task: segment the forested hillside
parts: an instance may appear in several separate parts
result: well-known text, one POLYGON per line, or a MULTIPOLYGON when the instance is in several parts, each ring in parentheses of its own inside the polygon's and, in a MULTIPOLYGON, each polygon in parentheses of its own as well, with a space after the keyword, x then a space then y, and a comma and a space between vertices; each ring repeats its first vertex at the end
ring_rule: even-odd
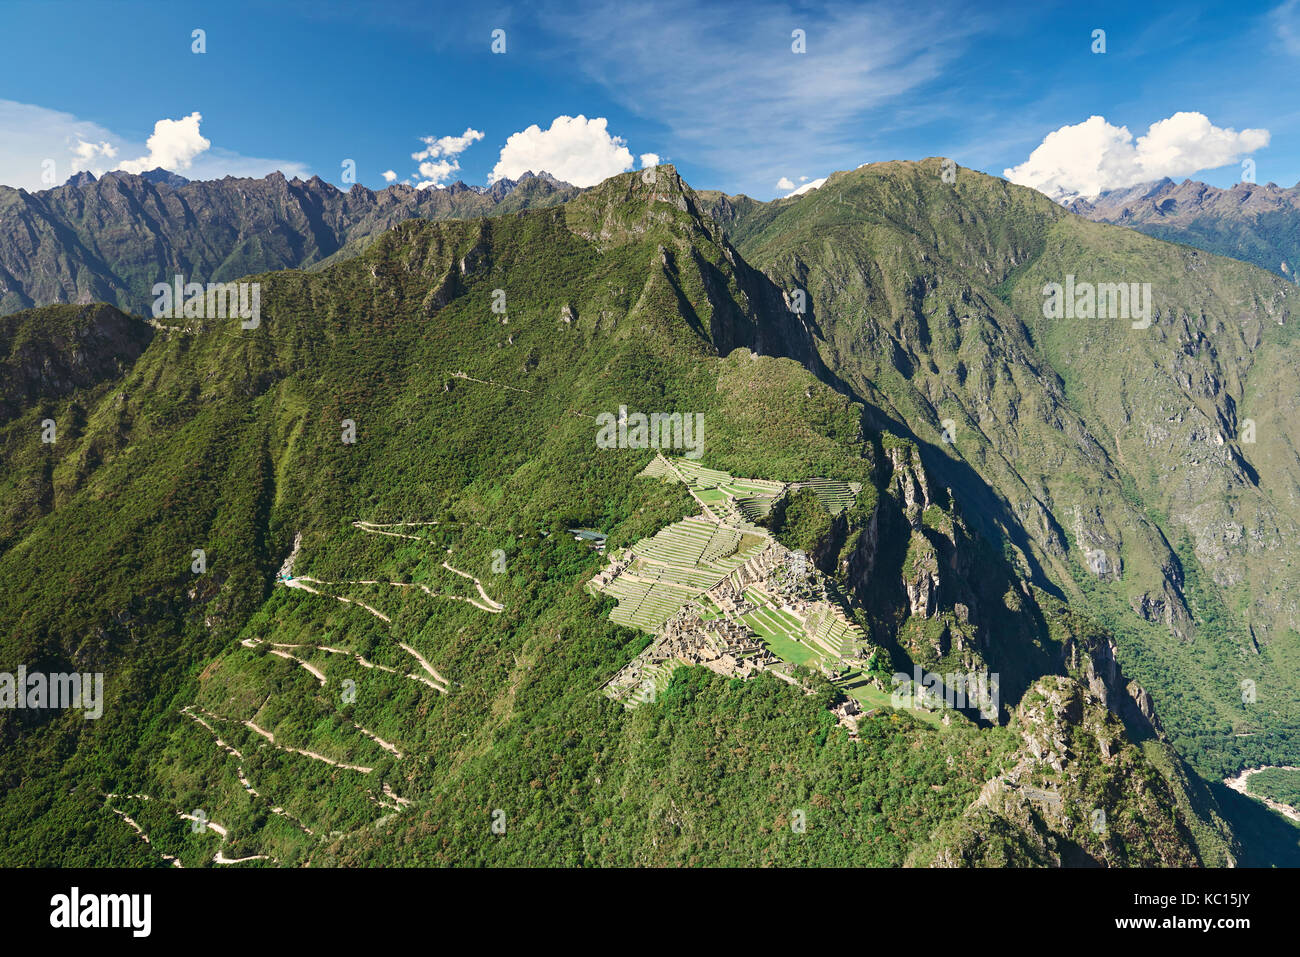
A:
POLYGON ((321 270, 261 272, 261 319, 141 320, 106 306, 36 308, 0 319, 0 356, 17 375, 0 423, 5 506, 0 518, 0 667, 105 673, 104 718, 16 710, 0 713, 0 853, 8 864, 186 865, 495 864, 1185 865, 1289 860, 1296 837, 1236 793, 1207 787, 1182 760, 1211 775, 1295 754, 1290 571, 1233 575, 1289 548, 1285 414, 1257 401, 1290 359, 1290 286, 1258 270, 1074 218, 1038 195, 962 169, 951 186, 932 161, 863 168, 797 200, 745 206, 728 225, 667 166, 614 178, 561 204, 470 220, 409 220, 321 270), (678 669, 657 701, 629 712, 599 691, 649 640, 607 619, 613 601, 583 589, 604 559, 568 529, 597 529, 622 548, 698 510, 682 485, 638 477, 656 450, 598 447, 595 416, 621 410, 702 414, 703 465, 783 483, 815 477, 862 484, 859 507, 823 517, 807 496, 774 517, 773 531, 801 545, 837 583, 877 652, 885 698, 890 670, 984 668, 1004 674, 1002 710, 993 724, 954 711, 935 721, 881 704, 848 729, 835 720, 842 693, 821 675, 724 679, 701 667, 678 669), (1160 317, 1148 328, 1049 325, 1034 292, 1060 271, 1152 281, 1160 317), (1258 421, 1258 444, 1246 450, 1235 429, 1244 409, 1258 421), (1189 443, 1213 424, 1222 436, 1212 455, 1189 443), (69 341, 94 342, 95 361, 78 358, 69 341), (1259 689, 1249 708, 1236 688, 1248 676, 1259 689))

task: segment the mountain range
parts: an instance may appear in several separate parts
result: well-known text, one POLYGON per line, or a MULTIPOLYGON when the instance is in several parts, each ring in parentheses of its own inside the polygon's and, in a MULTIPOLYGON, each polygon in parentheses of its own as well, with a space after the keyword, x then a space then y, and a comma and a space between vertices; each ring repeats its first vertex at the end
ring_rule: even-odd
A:
POLYGON ((666 164, 579 190, 542 175, 481 190, 337 190, 313 178, 180 183, 114 174, 38 193, 0 191, 1 324, 0 667, 105 673, 104 718, 12 711, 0 713, 0 852, 8 863, 488 864, 1215 865, 1297 862, 1300 831, 1222 782, 1249 766, 1300 764, 1299 457, 1287 382, 1298 362, 1295 285, 1250 264, 1081 217, 1033 191, 932 158, 835 172, 818 190, 771 202, 692 189, 666 164), (626 409, 700 414, 706 467, 773 483, 838 482, 861 490, 843 511, 794 496, 752 532, 805 550, 863 632, 882 701, 847 728, 835 720, 845 689, 823 673, 726 679, 701 666, 675 668, 655 701, 629 711, 600 692, 652 639, 608 618, 615 601, 583 587, 606 561, 570 530, 598 529, 611 555, 708 505, 681 484, 643 477, 654 451, 593 443, 596 416, 626 409), (262 315, 255 329, 220 317, 145 320, 151 287, 176 272, 198 281, 257 281, 262 315), (1003 700, 992 720, 889 706, 889 674, 996 672, 1003 700), (1071 291, 1068 319, 1044 299, 1053 284, 1071 291))
POLYGON ((1090 219, 1129 227, 1149 235, 1249 262, 1297 282, 1297 261, 1300 256, 1300 187, 1282 188, 1273 183, 1261 185, 1243 181, 1226 190, 1186 179, 1181 184, 1166 178, 1124 189, 1106 191, 1093 199, 1076 199, 1066 205, 1069 210, 1090 219))
POLYGON ((109 173, 98 179, 82 172, 60 187, 34 193, 0 186, 0 315, 39 304, 107 302, 142 315, 154 300, 150 290, 160 275, 202 276, 202 282, 222 282, 260 271, 317 267, 360 250, 377 236, 403 220, 461 218, 501 214, 525 208, 553 205, 575 195, 578 189, 544 174, 525 173, 518 181, 503 179, 486 188, 455 183, 443 189, 423 189, 400 184, 377 192, 358 185, 344 192, 316 177, 305 181, 275 173, 263 178, 192 182, 161 169, 141 174, 109 173))

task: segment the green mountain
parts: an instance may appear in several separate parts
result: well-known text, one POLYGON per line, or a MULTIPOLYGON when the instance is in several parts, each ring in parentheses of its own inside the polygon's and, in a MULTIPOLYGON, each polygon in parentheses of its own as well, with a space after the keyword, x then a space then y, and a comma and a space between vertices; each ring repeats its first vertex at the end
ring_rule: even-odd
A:
MULTIPOLYGON (((351 257, 316 271, 261 273, 259 326, 226 318, 142 321, 106 306, 41 308, 0 319, 7 368, 26 370, 0 426, 6 508, 0 518, 0 671, 104 673, 103 718, 28 708, 0 711, 0 853, 7 864, 229 865, 462 864, 1192 865, 1295 860, 1296 831, 1248 798, 1203 780, 1245 760, 1295 763, 1287 592, 1285 420, 1261 401, 1287 357, 1288 285, 1256 269, 1077 219, 1037 194, 962 169, 949 185, 930 161, 864 167, 799 198, 766 205, 693 192, 670 167, 616 177, 560 205, 475 220, 401 222, 351 257), (668 634, 612 621, 620 600, 586 584, 684 518, 722 514, 688 558, 689 533, 670 532, 651 583, 631 563, 630 585, 698 596, 703 568, 732 576, 768 666, 747 672, 706 654, 668 653, 634 708, 602 692, 668 634), (1065 270, 1085 281, 1151 281, 1158 314, 1144 331, 1101 319, 1051 325, 1037 290, 1065 270), (672 479, 644 443, 601 443, 601 421, 633 424, 636 413, 698 416, 698 471, 672 479), (890 682, 916 669, 945 676, 997 673, 998 707, 916 710, 890 682), (790 556, 807 555, 811 641, 799 640, 797 598, 773 599, 780 573, 745 564, 753 553, 790 556), (1185 445, 1209 421, 1253 411, 1257 442, 1185 445), (1242 705, 1236 681, 1248 672, 1259 694, 1242 705), (569 532, 598 529, 604 553, 569 532)), ((715 605, 705 630, 726 631, 731 613, 715 605)))
POLYGON ((918 164, 880 164, 834 177, 809 197, 753 206, 734 229, 743 256, 785 288, 807 290, 806 323, 821 331, 818 344, 826 367, 881 413, 883 423, 919 440, 927 466, 979 515, 984 532, 1004 545, 1025 574, 1087 608, 1116 632, 1125 667, 1150 688, 1180 749, 1206 773, 1220 778, 1249 763, 1286 763, 1295 748, 1297 624, 1293 602, 1296 464, 1283 381, 1298 360, 1291 330, 1295 287, 1251 267, 1073 217, 1039 195, 963 169, 947 184, 938 159, 918 164), (1121 319, 1045 318, 1043 287, 1069 276, 1077 283, 1151 283, 1153 310, 1149 329, 1121 319))

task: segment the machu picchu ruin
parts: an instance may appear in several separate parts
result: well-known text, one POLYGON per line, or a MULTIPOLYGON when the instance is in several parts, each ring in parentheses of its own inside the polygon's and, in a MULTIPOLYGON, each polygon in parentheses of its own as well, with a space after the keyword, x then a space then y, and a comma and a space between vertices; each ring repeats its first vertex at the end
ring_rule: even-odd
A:
POLYGON ((617 598, 610 620, 654 635, 654 641, 605 685, 604 693, 632 708, 653 699, 679 664, 701 665, 725 676, 747 678, 764 671, 795 684, 794 667, 806 667, 831 679, 850 696, 861 696, 867 686, 864 670, 870 651, 868 640, 830 579, 815 567, 804 553, 785 547, 761 524, 781 498, 793 491, 810 487, 835 515, 851 505, 861 489, 857 484, 816 479, 792 484, 734 476, 683 458, 671 459, 659 453, 639 477, 683 482, 702 510, 700 515, 690 516, 609 555, 610 563, 587 583, 588 590, 617 598))

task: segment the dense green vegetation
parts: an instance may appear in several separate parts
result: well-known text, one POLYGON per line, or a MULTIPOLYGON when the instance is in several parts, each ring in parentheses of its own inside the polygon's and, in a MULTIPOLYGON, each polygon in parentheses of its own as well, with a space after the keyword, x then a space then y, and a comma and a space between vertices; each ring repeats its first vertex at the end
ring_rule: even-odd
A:
MULTIPOLYGON (((839 692, 806 674, 807 692, 768 676, 733 682, 701 669, 677 669, 652 704, 628 712, 598 692, 645 645, 646 635, 608 620, 614 600, 582 588, 604 560, 565 530, 593 527, 623 548, 698 510, 682 485, 636 479, 656 450, 597 447, 593 416, 620 409, 702 414, 704 461, 712 468, 789 483, 812 476, 864 486, 852 505, 833 517, 814 488, 792 494, 775 524, 833 572, 876 647, 874 668, 988 668, 1001 673, 1004 719, 1044 680, 1070 701, 1107 632, 1072 616, 1004 506, 969 468, 933 472, 927 442, 885 436, 881 421, 925 407, 880 401, 882 392, 820 381, 771 279, 747 267, 669 167, 653 182, 619 176, 563 206, 470 222, 404 222, 355 257, 320 271, 263 274, 261 328, 216 320, 154 330, 142 353, 68 391, 37 376, 0 430, 7 507, 0 522, 0 669, 103 670, 108 701, 103 719, 25 711, 0 712, 0 859, 17 864, 203 864, 219 853, 261 864, 895 864, 943 861, 970 833, 968 815, 994 815, 1003 860, 1187 863, 1197 858, 1198 801, 1173 801, 1161 770, 1090 705, 1087 728, 1052 713, 1087 774, 1046 778, 1023 742, 1046 712, 1021 713, 1008 727, 928 723, 883 706, 860 721, 855 739, 828 710, 839 692), (971 810, 988 779, 1014 769, 1067 809, 971 810), (1103 802, 1125 826, 1117 843, 1074 841, 1075 802, 1103 802), (430 523, 409 539, 352 523, 430 523), (932 613, 913 612, 907 588, 934 588, 932 613), (292 589, 275 578, 300 533, 292 589), (43 418, 66 424, 53 446, 39 441, 43 418), (197 814, 227 831, 196 830, 177 813, 197 814), (144 844, 114 809, 134 818, 154 842, 144 844)), ((1027 254, 1048 218, 1036 200, 1012 189, 1005 218, 977 222, 990 245, 1027 254)), ((883 255, 914 200, 886 188, 873 248, 883 255)), ((41 347, 45 310, 6 319, 8 334, 41 347)), ((898 264, 879 293, 894 306, 909 301, 913 287, 898 264)), ((957 451, 976 457, 978 441, 959 429, 957 451)), ((108 338, 136 337, 143 324, 131 322, 108 338)))
MULTIPOLYGON (((785 288, 805 289, 826 368, 875 411, 877 425, 915 440, 928 471, 962 503, 963 514, 1037 586, 1093 615, 1116 637, 1125 671, 1149 690, 1179 752, 1209 779, 1221 779, 1249 764, 1297 761, 1298 642, 1291 602, 1300 569, 1288 551, 1300 524, 1290 490, 1298 479, 1292 425, 1296 411, 1287 384, 1295 369, 1294 286, 1246 265, 1073 217, 1042 196, 962 169, 946 184, 936 159, 918 163, 884 163, 837 175, 803 199, 730 206, 740 253, 785 288), (1149 282, 1152 290, 1152 324, 1139 330, 1124 318, 1057 320, 1043 317, 1043 287, 1069 277, 1081 283, 1149 282)), ((934 619, 904 626, 904 644, 942 644, 934 619)), ((909 567, 925 557, 934 519, 910 536, 909 567)))
POLYGON ((831 516, 813 489, 801 489, 788 494, 776 507, 776 513, 773 518, 773 530, 776 538, 789 548, 811 553, 814 549, 830 531, 831 516))

